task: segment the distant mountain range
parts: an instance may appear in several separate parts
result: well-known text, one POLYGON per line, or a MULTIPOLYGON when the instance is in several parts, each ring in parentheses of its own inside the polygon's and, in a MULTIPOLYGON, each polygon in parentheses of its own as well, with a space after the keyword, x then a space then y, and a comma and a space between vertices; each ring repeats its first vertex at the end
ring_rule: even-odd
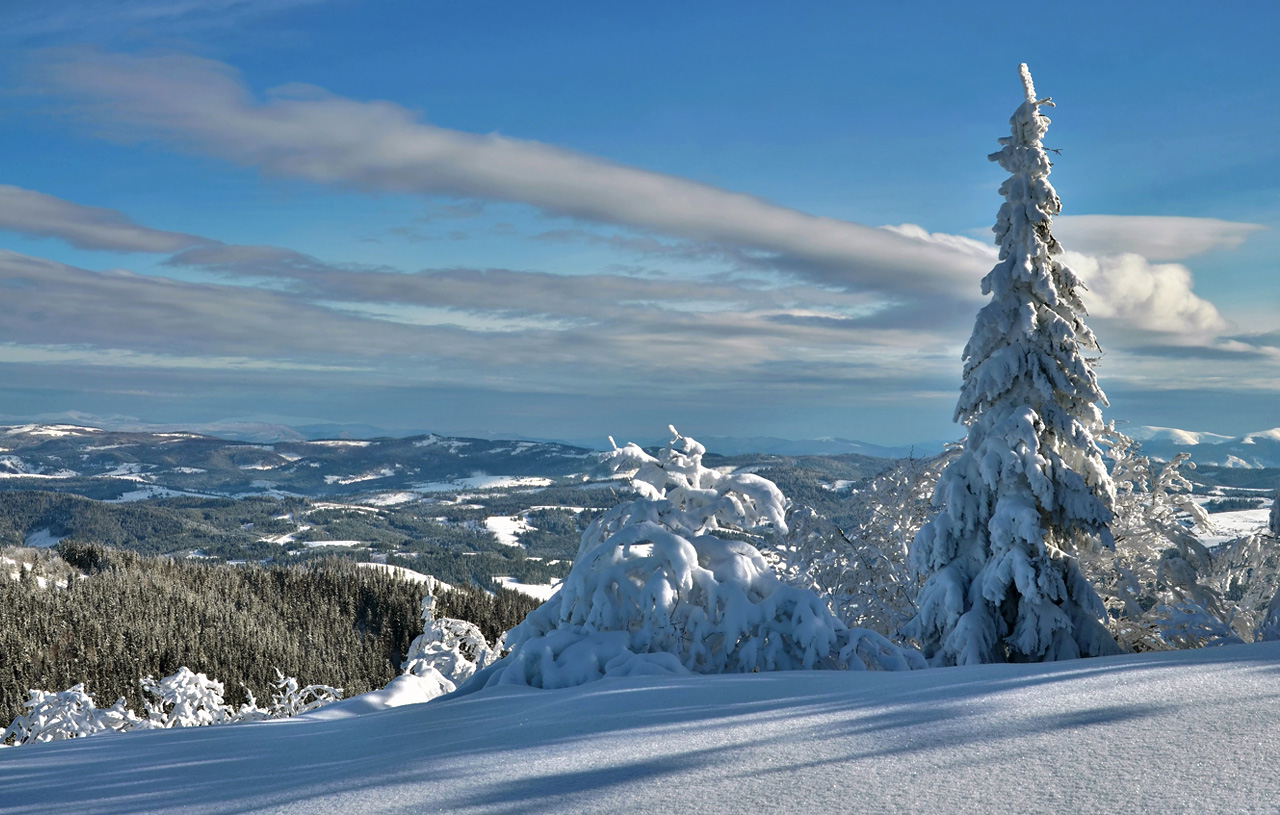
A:
POLYGON ((1144 454, 1167 461, 1180 452, 1187 452, 1197 465, 1247 469, 1280 468, 1280 428, 1255 432, 1236 437, 1218 434, 1152 426, 1122 427, 1122 432, 1139 442, 1144 454))
POLYGON ((774 437, 758 436, 747 437, 701 436, 697 440, 706 447, 708 452, 728 456, 755 454, 768 454, 788 456, 820 456, 854 454, 879 458, 893 459, 911 457, 931 457, 943 451, 946 441, 928 441, 912 445, 884 446, 853 440, 837 438, 824 438, 804 440, 791 440, 774 437))
POLYGON ((156 433, 111 431, 69 424, 28 424, 0 428, 0 479, 22 488, 73 491, 88 497, 130 500, 176 494, 230 496, 273 494, 321 497, 372 491, 401 490, 432 492, 488 483, 486 476, 545 481, 592 472, 598 467, 598 454, 587 449, 551 443, 454 438, 433 435, 365 440, 285 440, 263 443, 230 440, 188 431, 156 433))

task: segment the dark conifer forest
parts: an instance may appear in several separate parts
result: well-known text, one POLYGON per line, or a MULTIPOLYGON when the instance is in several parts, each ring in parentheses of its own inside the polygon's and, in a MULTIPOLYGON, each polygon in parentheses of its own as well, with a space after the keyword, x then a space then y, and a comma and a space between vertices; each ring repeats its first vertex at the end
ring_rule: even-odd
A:
MULTIPOLYGON (((149 556, 99 545, 64 541, 55 551, 40 552, 18 580, 0 580, 0 722, 20 714, 28 689, 64 689, 81 682, 104 705, 123 695, 133 709, 143 709, 140 678, 167 675, 182 665, 224 682, 228 704, 245 701, 245 686, 260 699, 269 697, 275 667, 303 681, 341 687, 348 696, 380 687, 394 677, 413 638, 421 631, 422 585, 345 559, 330 558, 286 566, 235 565, 149 556)), ((492 593, 470 586, 458 586, 438 597, 436 614, 475 621, 491 641, 522 619, 539 601, 501 588, 492 593)))

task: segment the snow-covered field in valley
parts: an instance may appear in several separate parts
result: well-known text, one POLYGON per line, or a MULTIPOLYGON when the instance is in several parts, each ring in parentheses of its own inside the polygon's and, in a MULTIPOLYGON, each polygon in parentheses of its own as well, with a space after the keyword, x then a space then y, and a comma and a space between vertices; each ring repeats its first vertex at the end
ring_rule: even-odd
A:
POLYGON ((341 718, 320 715, 271 722, 113 735, 0 750, 0 784, 7 813, 510 813, 826 813, 1275 813, 1280 793, 1280 642, 1032 665, 994 665, 909 672, 793 672, 703 677, 610 679, 562 691, 505 688, 341 718))

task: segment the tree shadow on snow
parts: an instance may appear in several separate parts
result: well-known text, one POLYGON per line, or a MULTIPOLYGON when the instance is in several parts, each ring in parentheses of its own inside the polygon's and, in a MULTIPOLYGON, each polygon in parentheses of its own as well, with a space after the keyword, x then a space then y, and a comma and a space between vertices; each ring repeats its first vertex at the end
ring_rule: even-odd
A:
POLYGON ((1038 737, 1101 739, 1102 728, 1125 727, 1208 703, 1185 693, 1187 677, 1210 684, 1224 667, 1254 683, 1249 704, 1279 695, 1280 643, 1188 652, 1083 660, 1046 666, 1004 665, 900 673, 794 672, 729 676, 607 680, 569 690, 498 689, 345 719, 287 721, 110 736, 0 750, 0 788, 6 813, 91 812, 110 814, 168 811, 234 813, 296 807, 300 811, 342 811, 361 798, 381 799, 380 810, 461 811, 516 813, 556 811, 578 801, 624 800, 639 791, 700 771, 733 777, 743 750, 768 750, 768 768, 752 763, 752 776, 774 777, 895 756, 937 754, 938 760, 967 765, 1010 745, 1034 743, 1038 737))

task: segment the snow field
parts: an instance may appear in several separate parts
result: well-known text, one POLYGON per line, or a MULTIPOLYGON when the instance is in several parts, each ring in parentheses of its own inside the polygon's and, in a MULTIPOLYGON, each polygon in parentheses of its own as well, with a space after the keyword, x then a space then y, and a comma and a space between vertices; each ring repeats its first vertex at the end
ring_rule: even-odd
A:
POLYGON ((560 589, 562 581, 557 579, 548 584, 531 584, 521 583, 511 576, 494 576, 494 581, 499 583, 501 587, 513 590, 542 601, 546 601, 560 589))
POLYGON ((802 813, 827 812, 925 813, 1273 813, 1280 796, 1280 707, 1280 642, 1036 665, 992 665, 901 673, 823 671, 605 680, 558 692, 508 687, 358 715, 358 709, 273 722, 107 736, 0 751, 0 779, 8 812, 18 815, 45 813, 542 813, 802 813))

